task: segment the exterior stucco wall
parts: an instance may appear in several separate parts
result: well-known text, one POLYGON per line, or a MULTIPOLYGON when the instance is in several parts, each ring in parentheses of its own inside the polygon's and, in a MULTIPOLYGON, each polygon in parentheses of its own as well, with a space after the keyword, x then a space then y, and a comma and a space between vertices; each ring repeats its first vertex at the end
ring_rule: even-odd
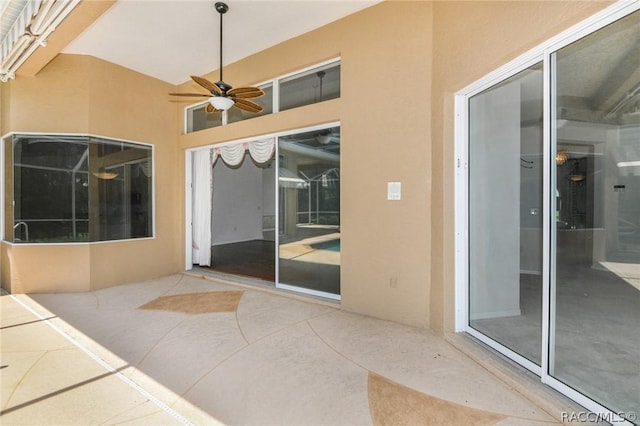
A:
POLYGON ((431 327, 439 331, 450 332, 454 330, 455 308, 454 298, 455 294, 454 200, 454 95, 458 91, 548 39, 608 6, 612 2, 598 1, 472 1, 450 2, 446 1, 434 3, 434 31, 433 56, 434 64, 432 90, 433 111, 432 116, 433 196, 431 203, 434 208, 432 212, 432 259, 430 304, 431 308, 431 327))
MULTIPOLYGON (((182 270, 180 259, 183 241, 180 214, 178 162, 176 104, 168 102, 167 93, 174 90, 174 86, 92 57, 75 55, 59 55, 34 77, 20 77, 7 83, 12 95, 5 100, 11 112, 3 128, 8 132, 76 133, 96 135, 150 144, 154 145, 155 191, 155 238, 149 239, 74 245, 2 245, 2 286, 14 292, 83 291, 170 274, 182 270)), ((12 199, 10 186, 6 190, 5 207, 8 216, 11 211, 12 199)), ((7 239, 11 240, 11 227, 9 222, 5 234, 7 239)), ((11 149, 5 152, 10 161, 11 149)))
MULTIPOLYGON (((88 265, 80 274, 94 289, 183 270, 184 260, 184 153, 186 149, 337 121, 341 121, 342 307, 346 310, 441 331, 452 331, 454 318, 454 229, 453 225, 454 123, 453 97, 455 92, 531 48, 610 4, 602 1, 466 2, 386 1, 225 67, 225 80, 236 86, 256 84, 338 56, 342 57, 342 91, 341 98, 181 136, 184 104, 169 102, 168 92, 177 91, 173 86, 91 57, 60 55, 35 76, 12 80, 2 91, 2 130, 88 133, 156 144, 156 239, 88 245, 73 256, 62 248, 59 264, 68 266, 84 258, 88 265), (402 201, 386 200, 386 184, 390 181, 402 181, 402 201), (390 286, 391 278, 397 279, 397 287, 390 286)), ((26 270, 27 260, 8 272, 11 256, 37 258, 48 253, 49 248, 2 246, 2 276, 17 279, 24 291, 44 291, 34 283, 41 278, 26 270)), ((199 90, 193 82, 185 82, 178 90, 199 90)), ((86 290, 79 281, 72 290, 86 290)), ((207 76, 217 81, 216 69, 207 76)))
MULTIPOLYGON (((432 2, 383 2, 314 31, 282 43, 225 68, 225 80, 237 86, 259 83, 337 56, 341 57, 341 98, 186 135, 180 139, 181 148, 189 148, 336 121, 341 121, 341 290, 343 309, 423 327, 428 327, 430 275, 431 155, 430 86, 432 62, 431 46, 432 2), (402 201, 387 201, 386 193, 388 181, 402 181, 402 201), (397 288, 390 285, 391 277, 397 279, 397 288)), ((187 82, 180 88, 186 91, 199 90, 193 83, 187 82)), ((208 77, 218 80, 215 70, 208 77)))
POLYGON ((2 243, 0 256, 2 267, 2 277, 3 287, 14 293, 68 292, 91 291, 89 247, 87 244, 47 245, 40 246, 28 245, 14 245, 2 243))

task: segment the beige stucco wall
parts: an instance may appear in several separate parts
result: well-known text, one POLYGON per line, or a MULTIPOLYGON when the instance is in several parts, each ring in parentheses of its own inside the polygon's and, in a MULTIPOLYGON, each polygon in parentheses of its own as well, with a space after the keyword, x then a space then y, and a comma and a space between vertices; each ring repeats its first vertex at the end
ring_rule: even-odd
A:
MULTIPOLYGON (((7 83, 11 96, 3 97, 11 113, 3 115, 3 130, 17 132, 82 133, 146 143, 154 146, 156 229, 155 238, 137 240, 74 245, 20 245, 2 244, 2 285, 14 292, 83 291, 170 274, 182 270, 181 256, 183 249, 180 209, 178 163, 176 104, 167 101, 167 93, 174 90, 174 86, 95 58, 75 55, 59 55, 34 77, 20 77, 7 83)), ((11 211, 11 192, 7 192, 6 208, 11 211)))
MULTIPOLYGON (((84 132, 156 144, 156 240, 96 244, 62 249, 52 275, 63 277, 73 259, 88 259, 78 276, 90 280, 90 289, 157 276, 184 268, 184 149, 336 121, 341 121, 342 267, 342 307, 346 310, 442 331, 452 331, 454 318, 453 137, 453 93, 546 39, 607 6, 607 1, 471 2, 387 1, 225 67, 225 80, 236 86, 256 84, 337 56, 342 58, 342 98, 181 136, 183 105, 170 102, 166 94, 177 88, 93 58, 60 55, 36 76, 17 79, 2 89, 2 129, 15 131, 84 132), (402 181, 402 201, 386 201, 386 182, 402 181), (390 286, 390 278, 397 278, 397 287, 390 286)), ((49 253, 49 248, 3 246, 1 259, 3 282, 10 261, 38 258, 49 253)), ((11 270, 11 279, 27 290, 40 291, 36 284, 40 276, 27 270, 27 260, 11 270)), ((189 81, 178 88, 190 92, 200 88, 189 81)), ((216 82, 216 70, 208 76, 216 82)), ((84 289, 79 281, 72 289, 84 289)))
MULTIPOLYGON (((430 275, 430 154, 431 123, 430 119, 431 39, 432 3, 427 2, 385 2, 259 53, 225 68, 225 80, 235 86, 258 83, 337 56, 341 56, 341 98, 183 136, 180 141, 182 149, 339 120, 341 124, 341 301, 343 309, 424 327, 428 326, 430 275), (387 201, 386 193, 388 181, 402 181, 402 201, 387 201), (391 277, 397 278, 397 287, 391 288, 391 277)), ((199 90, 193 83, 187 83, 181 89, 188 91, 199 90)), ((218 76, 214 71, 209 77, 216 82, 218 76)))
POLYGON ((47 245, 39 246, 14 245, 3 243, 0 257, 2 266, 2 277, 3 287, 14 293, 67 292, 90 291, 91 287, 90 253, 88 244, 47 245))
POLYGON ((434 39, 433 50, 434 72, 432 87, 433 111, 432 115, 433 195, 432 247, 431 294, 431 327, 439 331, 453 331, 455 314, 454 225, 454 96, 456 92, 564 30, 611 4, 604 1, 483 1, 453 2, 445 1, 434 3, 434 39))

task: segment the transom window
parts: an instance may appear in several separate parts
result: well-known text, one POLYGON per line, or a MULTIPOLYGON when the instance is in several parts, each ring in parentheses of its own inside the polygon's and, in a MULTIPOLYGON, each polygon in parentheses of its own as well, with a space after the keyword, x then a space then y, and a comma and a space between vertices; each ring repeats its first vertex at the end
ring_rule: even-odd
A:
POLYGON ((207 103, 203 102, 186 108, 185 123, 185 132, 190 133, 235 122, 316 103, 340 97, 341 89, 340 85, 341 65, 340 60, 338 59, 269 81, 258 86, 264 91, 265 95, 251 100, 263 106, 263 112, 256 114, 242 111, 234 107, 221 113, 207 113, 205 110, 207 103))

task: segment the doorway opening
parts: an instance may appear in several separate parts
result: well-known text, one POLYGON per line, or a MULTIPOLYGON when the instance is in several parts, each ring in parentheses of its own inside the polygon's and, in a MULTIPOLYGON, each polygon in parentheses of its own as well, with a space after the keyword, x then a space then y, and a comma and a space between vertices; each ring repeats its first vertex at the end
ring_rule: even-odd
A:
POLYGON ((275 270, 275 169, 273 165, 273 159, 261 164, 252 159, 249 153, 245 153, 242 163, 237 166, 229 166, 219 157, 213 166, 212 215, 211 265, 207 267, 213 271, 260 279, 274 283, 276 279, 275 270))
POLYGON ((186 270, 195 266, 217 272, 262 280, 278 288, 340 301, 340 127, 338 122, 289 132, 262 140, 237 141, 187 152, 186 161, 187 191, 186 216, 192 220, 187 221, 186 270))
POLYGON ((542 381, 609 421, 631 425, 638 419, 640 384, 640 236, 640 77, 637 60, 627 61, 630 54, 636 59, 640 32, 640 12, 638 4, 632 7, 616 5, 590 21, 564 33, 558 42, 544 45, 458 93, 457 186, 457 265, 458 305, 457 330, 464 331, 539 375, 542 381))

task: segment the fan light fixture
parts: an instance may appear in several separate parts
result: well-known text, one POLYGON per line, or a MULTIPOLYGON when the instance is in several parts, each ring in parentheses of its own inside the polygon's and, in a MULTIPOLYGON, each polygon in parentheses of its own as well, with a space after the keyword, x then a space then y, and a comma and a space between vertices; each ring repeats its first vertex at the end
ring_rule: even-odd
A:
POLYGON ((584 181, 586 177, 584 173, 585 172, 580 171, 579 161, 575 159, 574 164, 571 172, 568 176, 568 179, 573 182, 580 182, 584 181))
POLYGON ((117 174, 119 173, 110 171, 102 170, 103 171, 93 172, 94 176, 100 179, 106 180, 110 180, 115 178, 119 175, 117 174))
POLYGON ((234 102, 231 98, 219 96, 214 96, 210 98, 209 99, 209 103, 216 109, 221 111, 225 111, 232 107, 235 103, 234 102))
POLYGON ((558 151, 555 158, 556 162, 557 165, 560 166, 566 163, 568 159, 568 156, 567 151, 563 150, 559 151, 558 151))
POLYGON ((209 92, 207 94, 197 93, 169 93, 173 96, 198 97, 208 97, 208 104, 204 110, 208 113, 214 113, 227 110, 234 106, 241 110, 252 113, 262 113, 263 107, 259 104, 248 99, 260 97, 264 95, 264 91, 260 88, 251 86, 234 88, 223 81, 223 16, 229 9, 228 5, 222 2, 216 2, 214 6, 220 17, 220 47, 219 52, 220 56, 219 69, 219 81, 214 83, 202 77, 191 75, 192 80, 209 92))
POLYGON ((331 137, 330 134, 323 134, 315 137, 316 141, 320 144, 322 145, 326 145, 331 141, 331 137))

